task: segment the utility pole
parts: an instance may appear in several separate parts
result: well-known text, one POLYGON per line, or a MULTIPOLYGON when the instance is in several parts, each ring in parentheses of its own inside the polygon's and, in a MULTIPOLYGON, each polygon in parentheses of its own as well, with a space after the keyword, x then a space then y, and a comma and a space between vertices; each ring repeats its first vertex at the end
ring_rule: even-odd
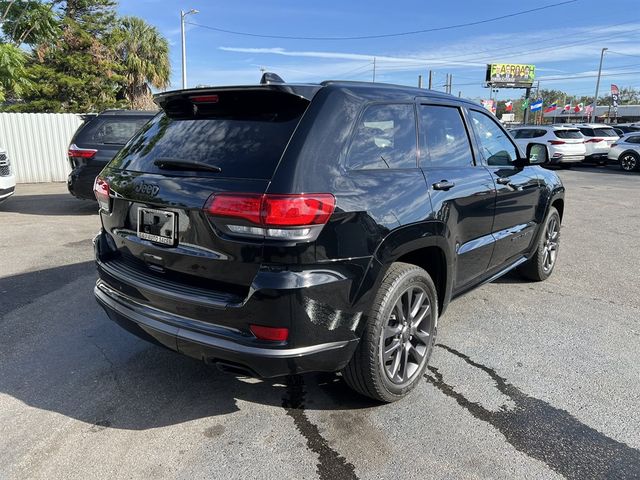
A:
POLYGON ((451 74, 449 74, 448 89, 448 93, 451 94, 452 92, 452 81, 453 75, 451 74))
POLYGON ((525 91, 525 101, 526 107, 523 114, 523 123, 525 126, 528 122, 529 112, 530 108, 529 101, 531 91, 531 87, 527 87, 525 91))
POLYGON ((428 89, 432 89, 432 70, 429 70, 428 83, 428 89))
POLYGON ((373 83, 375 83, 376 71, 376 57, 374 57, 373 60, 373 83))
POLYGON ((422 75, 418 75, 418 88, 423 88, 423 86, 422 75))
POLYGON ((461 98, 462 95, 462 91, 459 91, 458 94, 458 98, 461 98))
POLYGON ((602 48, 601 53, 597 78, 596 87, 592 109, 593 107, 592 115, 594 122, 597 117, 596 112, 600 81, 603 62, 603 58, 605 53, 605 51, 609 49, 605 47, 606 48, 602 48))
POLYGON ((186 90, 187 86, 186 61, 186 53, 185 30, 185 17, 190 14, 196 14, 200 12, 196 9, 192 9, 186 12, 182 10, 180 11, 181 29, 182 56, 182 88, 186 90))

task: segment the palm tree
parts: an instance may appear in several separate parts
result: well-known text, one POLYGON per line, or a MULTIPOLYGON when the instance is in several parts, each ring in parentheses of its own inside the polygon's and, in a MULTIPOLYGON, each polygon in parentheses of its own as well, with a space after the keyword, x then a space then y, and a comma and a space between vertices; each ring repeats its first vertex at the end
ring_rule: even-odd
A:
POLYGON ((141 18, 129 16, 121 19, 119 30, 115 33, 116 49, 119 59, 123 66, 123 74, 126 79, 124 93, 131 107, 135 109, 144 109, 153 108, 151 88, 164 89, 169 85, 170 72, 169 51, 169 43, 154 26, 148 24, 141 18))

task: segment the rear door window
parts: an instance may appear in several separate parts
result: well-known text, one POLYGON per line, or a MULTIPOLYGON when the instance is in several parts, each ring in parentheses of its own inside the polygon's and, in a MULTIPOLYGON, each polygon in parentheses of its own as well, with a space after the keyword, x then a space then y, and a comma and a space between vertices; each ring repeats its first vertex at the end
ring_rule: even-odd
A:
POLYGON ((555 130, 554 133, 557 138, 566 139, 578 139, 582 138, 582 135, 578 129, 574 129, 576 130, 555 130))
POLYGON ((595 136, 594 133, 593 129, 584 127, 579 128, 579 129, 582 134, 586 136, 591 137, 595 136))
POLYGON ((417 142, 414 104, 375 104, 367 106, 358 124, 349 151, 346 164, 349 169, 377 169, 400 168, 417 168, 417 142))

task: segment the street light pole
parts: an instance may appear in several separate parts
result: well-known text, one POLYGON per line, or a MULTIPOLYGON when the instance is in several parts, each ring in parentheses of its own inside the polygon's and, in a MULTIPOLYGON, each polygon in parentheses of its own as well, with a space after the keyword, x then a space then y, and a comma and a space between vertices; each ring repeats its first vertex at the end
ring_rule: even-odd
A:
POLYGON ((606 48, 602 48, 601 53, 598 72, 596 87, 593 104, 593 110, 591 113, 593 119, 595 120, 596 118, 597 98, 598 100, 599 89, 603 60, 605 52, 608 48, 604 47, 606 48))
POLYGON ((181 21, 181 33, 182 55, 182 88, 186 89, 187 85, 186 66, 186 53, 185 30, 185 17, 190 14, 196 14, 200 11, 193 9, 186 12, 182 10, 180 11, 181 21))

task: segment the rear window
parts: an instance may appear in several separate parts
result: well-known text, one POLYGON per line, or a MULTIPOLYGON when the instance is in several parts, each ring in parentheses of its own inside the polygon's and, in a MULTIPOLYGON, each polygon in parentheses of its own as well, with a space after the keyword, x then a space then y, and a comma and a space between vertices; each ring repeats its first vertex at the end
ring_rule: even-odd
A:
POLYGON ((127 118, 112 116, 105 116, 94 119, 87 124, 80 134, 79 142, 93 144, 107 144, 124 145, 144 124, 148 122, 150 117, 143 117, 127 118))
POLYGON ((595 136, 594 133, 593 129, 584 127, 579 128, 579 129, 582 134, 586 136, 591 137, 595 136))
POLYGON ((618 136, 615 131, 611 128, 595 128, 594 131, 595 132, 595 136, 608 137, 616 137, 618 136))
POLYGON ((271 178, 282 154, 308 103, 290 95, 291 99, 277 95, 266 93, 261 95, 239 94, 232 98, 228 95, 221 94, 218 103, 197 105, 184 98, 169 101, 165 106, 165 112, 154 119, 118 153, 110 165, 115 168, 131 171, 177 175, 188 175, 266 179, 271 178), (153 162, 163 159, 203 163, 220 168, 220 173, 160 170, 153 162))
POLYGON ((576 130, 556 130, 554 131, 555 135, 557 138, 566 139, 578 139, 582 138, 582 135, 578 129, 574 129, 576 130))

